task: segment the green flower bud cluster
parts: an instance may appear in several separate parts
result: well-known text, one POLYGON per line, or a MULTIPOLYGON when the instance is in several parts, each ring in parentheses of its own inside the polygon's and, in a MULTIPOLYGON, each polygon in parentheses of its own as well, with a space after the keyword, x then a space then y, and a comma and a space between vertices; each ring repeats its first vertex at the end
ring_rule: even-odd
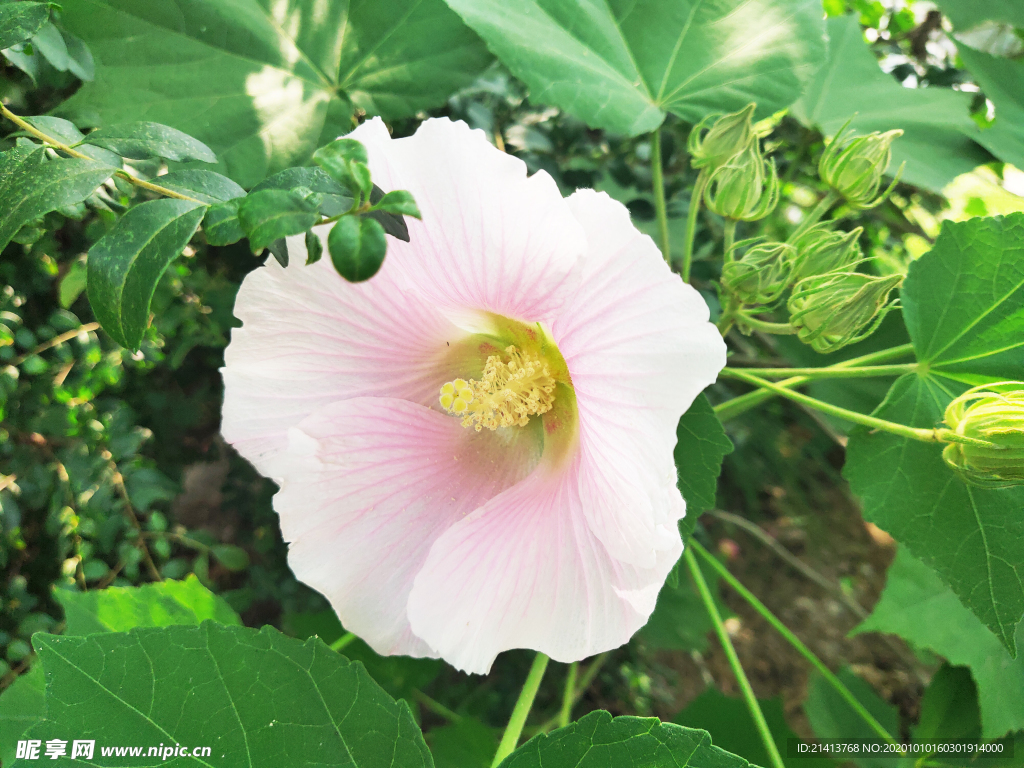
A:
POLYGON ((797 249, 787 243, 766 242, 762 238, 737 242, 736 248, 748 247, 742 258, 734 261, 727 261, 723 267, 721 283, 725 290, 746 305, 771 305, 778 301, 790 284, 797 249))
POLYGON ((879 277, 851 271, 838 271, 804 278, 795 286, 787 304, 790 315, 790 324, 795 329, 799 339, 821 353, 827 353, 864 339, 875 331, 886 315, 897 304, 896 300, 889 302, 889 295, 903 280, 902 274, 879 277))
POLYGON ((846 136, 848 122, 828 145, 819 162, 819 177, 844 198, 849 206, 856 209, 870 209, 883 202, 898 182, 902 167, 887 190, 879 196, 878 192, 882 178, 891 161, 891 143, 903 134, 903 130, 891 130, 884 133, 874 132, 865 136, 854 135, 846 136))
POLYGON ((692 166, 701 170, 701 178, 697 188, 703 190, 703 200, 710 210, 726 218, 739 221, 754 221, 764 218, 773 210, 779 200, 779 181, 774 164, 763 157, 760 146, 759 136, 752 123, 755 105, 751 103, 741 111, 726 115, 712 115, 698 123, 690 133, 688 145, 692 166))
POLYGON ((805 278, 835 271, 848 271, 864 259, 858 242, 864 228, 859 227, 847 233, 833 231, 829 224, 817 224, 799 235, 792 243, 797 252, 796 262, 793 270, 793 278, 795 282, 805 278))
POLYGON ((955 434, 969 440, 964 442, 950 442, 943 451, 943 460, 971 484, 996 488, 1024 484, 1024 383, 1008 381, 974 387, 953 400, 945 410, 944 421, 955 434))

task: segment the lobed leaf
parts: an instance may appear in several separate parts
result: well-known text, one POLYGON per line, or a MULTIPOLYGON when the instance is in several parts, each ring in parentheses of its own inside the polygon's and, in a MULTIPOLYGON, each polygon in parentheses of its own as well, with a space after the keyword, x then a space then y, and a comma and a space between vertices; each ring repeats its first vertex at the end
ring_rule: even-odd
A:
POLYGON ((149 322, 149 306, 158 281, 168 266, 182 251, 196 230, 206 210, 204 204, 170 198, 164 198, 143 203, 128 210, 115 226, 90 249, 88 261, 88 297, 96 318, 111 337, 121 345, 132 350, 138 349, 149 322))

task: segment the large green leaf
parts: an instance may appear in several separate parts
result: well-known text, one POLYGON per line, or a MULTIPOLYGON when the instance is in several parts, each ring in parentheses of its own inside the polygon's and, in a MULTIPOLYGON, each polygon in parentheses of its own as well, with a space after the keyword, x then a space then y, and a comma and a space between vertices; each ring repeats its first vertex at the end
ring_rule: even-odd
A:
POLYGON ((0 696, 0 762, 5 766, 11 765, 15 758, 17 741, 33 726, 45 719, 46 714, 45 695, 45 681, 42 664, 36 663, 28 672, 18 677, 0 696))
POLYGON ((500 768, 622 768, 626 766, 649 768, 746 768, 748 761, 712 745, 709 734, 705 731, 662 722, 658 719, 626 716, 613 718, 607 711, 595 711, 564 728, 533 738, 500 763, 500 768))
POLYGON ((956 48, 975 81, 995 107, 995 121, 992 126, 978 133, 976 140, 1001 159, 1018 167, 1024 167, 1024 63, 1011 60, 975 50, 961 42, 956 48))
POLYGON ((247 188, 277 170, 307 161, 323 135, 328 141, 351 129, 353 106, 394 119, 440 105, 452 92, 472 81, 490 59, 481 41, 439 0, 284 0, 181 0, 171 3, 148 0, 66 0, 62 22, 89 45, 96 59, 96 77, 60 109, 108 124, 146 120, 175 127, 211 146, 226 173, 247 188))
POLYGON ((909 182, 938 192, 954 178, 989 160, 989 155, 975 140, 980 132, 969 116, 970 94, 937 87, 918 89, 905 88, 881 70, 874 56, 864 41, 856 15, 828 19, 830 45, 827 60, 792 111, 803 123, 819 128, 826 134, 834 134, 852 117, 851 127, 861 132, 903 129, 905 134, 893 144, 892 174, 901 163, 907 162, 903 178, 909 182))
POLYGON ((710 113, 736 111, 754 100, 762 117, 788 105, 798 98, 824 56, 822 9, 819 0, 612 0, 598 3, 588 0, 446 0, 485 41, 502 62, 530 87, 532 101, 552 104, 580 117, 590 125, 636 136, 659 127, 668 111, 693 123, 710 113))
MULTIPOLYGON (((946 405, 971 383, 1005 379, 1024 380, 1024 213, 1004 217, 945 223, 933 249, 912 264, 902 290, 904 317, 921 367, 919 371, 896 381, 876 416, 920 428, 932 428, 942 420, 946 405)), ((942 461, 939 447, 886 432, 858 429, 851 436, 844 473, 863 502, 863 517, 887 531, 941 576, 963 602, 1015 653, 1014 634, 1024 609, 1024 488, 992 489, 968 485, 942 461)))
POLYGON ((160 627, 176 625, 197 625, 208 618, 223 624, 241 625, 240 619, 225 601, 205 588, 193 574, 182 581, 171 580, 134 587, 114 587, 86 592, 59 590, 54 594, 64 609, 66 626, 65 633, 69 635, 83 635, 101 632, 120 632, 140 627, 160 627))
MULTIPOLYGON (((124 758, 101 756, 102 746, 176 744, 212 747, 212 755, 208 759, 176 758, 175 766, 240 765, 273 768, 281 766, 427 767, 432 765, 427 747, 406 703, 396 702, 375 684, 360 664, 350 662, 316 639, 300 642, 267 627, 261 631, 240 627, 226 627, 208 621, 197 627, 180 626, 76 637, 35 635, 33 640, 47 673, 47 718, 26 735, 39 739, 66 738, 73 732, 97 740, 92 766, 124 766, 124 758)), ((158 765, 160 758, 134 760, 132 765, 158 765)), ((14 765, 26 768, 34 763, 18 761, 14 765)))
POLYGON ((1019 0, 938 0, 937 4, 958 29, 966 30, 988 20, 1004 22, 1017 27, 1024 27, 1024 7, 1019 0))
MULTIPOLYGON (((822 676, 816 674, 810 681, 804 709, 815 735, 821 739, 855 740, 860 739, 877 739, 878 735, 867 724, 860 714, 856 712, 822 676)), ((899 716, 896 707, 880 699, 872 687, 847 668, 839 670, 837 676, 854 696, 894 738, 899 738, 899 716)), ((888 757, 861 757, 852 759, 860 768, 896 768, 899 760, 888 757)))
POLYGON ((705 511, 715 506, 717 483, 724 456, 732 452, 734 447, 705 395, 701 393, 682 417, 677 428, 677 443, 673 454, 678 473, 678 486, 687 504, 687 513, 680 526, 686 538, 691 534, 700 515, 705 511))
POLYGON ((122 346, 133 350, 138 348, 149 322, 149 306, 158 281, 168 266, 182 251, 197 228, 206 210, 204 204, 170 198, 164 198, 143 203, 130 209, 107 234, 90 249, 88 261, 88 296, 95 315, 109 335, 122 346))
POLYGON ((49 20, 49 3, 29 2, 5 2, 0 7, 0 49, 5 49, 28 40, 49 20))
POLYGON ((22 226, 55 209, 82 201, 115 173, 115 168, 88 159, 45 159, 44 149, 25 142, 0 155, 0 249, 6 246, 22 226))
MULTIPOLYGON (((928 649, 946 658, 951 664, 969 666, 977 685, 984 738, 999 738, 1009 731, 1024 730, 1024 655, 1013 660, 1000 642, 942 581, 936 573, 911 555, 905 547, 901 547, 889 571, 885 590, 870 616, 853 630, 853 634, 872 631, 896 634, 918 648, 928 649)), ((1024 624, 1017 629, 1017 643, 1024 643, 1024 624)))

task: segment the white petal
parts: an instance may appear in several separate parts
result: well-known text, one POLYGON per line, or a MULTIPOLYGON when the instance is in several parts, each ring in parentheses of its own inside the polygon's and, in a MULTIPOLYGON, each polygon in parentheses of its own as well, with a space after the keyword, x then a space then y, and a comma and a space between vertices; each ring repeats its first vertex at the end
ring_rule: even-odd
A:
POLYGON ((325 594, 346 628, 356 633, 381 654, 435 655, 427 645, 410 633, 405 607, 415 574, 419 571, 433 542, 451 525, 527 474, 537 460, 526 441, 510 446, 501 444, 493 433, 482 434, 460 427, 458 420, 406 401, 382 398, 354 398, 320 409, 292 431, 291 448, 281 462, 286 464, 282 489, 273 499, 284 537, 289 543, 289 563, 297 578, 325 594))

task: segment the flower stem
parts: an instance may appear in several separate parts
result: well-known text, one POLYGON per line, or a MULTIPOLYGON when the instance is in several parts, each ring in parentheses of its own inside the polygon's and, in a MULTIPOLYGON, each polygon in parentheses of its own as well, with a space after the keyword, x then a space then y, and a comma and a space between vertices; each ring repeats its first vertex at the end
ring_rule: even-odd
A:
MULTIPOLYGON (((575 705, 590 687, 600 670, 611 656, 611 652, 605 652, 595 657, 587 668, 582 678, 576 686, 572 696, 572 700, 571 707, 575 705)), ((559 726, 560 713, 545 722, 537 728, 537 733, 546 733, 554 728, 559 726)))
POLYGON ((734 371, 739 370, 754 373, 758 376, 766 378, 800 376, 809 380, 829 378, 859 378, 885 376, 896 376, 916 371, 920 366, 916 363, 841 368, 835 367, 807 368, 725 368, 720 375, 732 376, 734 371))
POLYGON ((656 128, 652 133, 651 148, 651 159, 652 179, 659 238, 659 245, 664 257, 667 262, 671 262, 670 238, 668 228, 666 203, 663 176, 660 128, 656 128))
POLYGON ((333 651, 339 652, 356 639, 357 639, 353 632, 347 632, 331 644, 330 647, 333 651))
POLYGON ((733 260, 732 252, 735 239, 735 235, 738 222, 733 219, 728 219, 725 224, 724 229, 724 261, 728 262, 733 260))
MULTIPOLYGON (((733 418, 775 396, 775 392, 764 389, 759 389, 731 399, 714 407, 716 415, 723 421, 733 418)), ((830 368, 849 368, 883 362, 905 356, 913 352, 913 345, 908 343, 902 345, 846 360, 835 365, 830 368)), ((781 387, 794 387, 809 381, 807 376, 796 376, 777 383, 781 387)))
POLYGON ((426 709, 431 712, 454 723, 458 723, 463 719, 462 716, 442 704, 418 689, 413 689, 412 694, 418 703, 426 709))
POLYGON ((790 236, 787 242, 792 242, 806 231, 817 223, 839 198, 834 191, 829 190, 790 236))
POLYGON ((565 727, 570 723, 572 709, 575 702, 575 688, 578 672, 578 662, 572 662, 569 667, 563 694, 562 706, 558 718, 558 727, 565 727))
POLYGON ((687 545, 687 551, 694 550, 749 604, 777 630, 793 647, 811 663, 847 702, 881 738, 892 744, 897 744, 893 737, 856 698, 849 690, 799 638, 789 629, 721 563, 691 537, 687 545))
MULTIPOLYGON (((80 152, 39 130, 23 119, 10 111, 0 102, 0 113, 23 130, 40 140, 47 146, 76 158, 97 162, 85 154, 80 152)), ((117 170, 114 174, 139 187, 169 197, 202 204, 202 201, 161 186, 140 179, 125 170, 117 170)))
POLYGON ((538 652, 532 664, 520 694, 517 700, 490 768, 495 768, 515 749, 538 690, 549 660, 545 654, 538 652))
POLYGON ((713 597, 690 547, 697 546, 692 537, 683 554, 692 578, 713 623, 720 642, 738 682, 749 711, 774 768, 785 768, 780 754, 746 675, 739 660, 714 601, 713 597))
POLYGON ((681 275, 684 282, 689 282, 697 223, 697 219, 707 178, 703 170, 701 171, 692 190, 690 199, 683 259, 681 267, 681 275))
POLYGON ((793 335, 797 333, 797 329, 788 323, 777 323, 760 320, 741 310, 737 310, 732 314, 742 320, 744 324, 753 329, 776 335, 793 335))

